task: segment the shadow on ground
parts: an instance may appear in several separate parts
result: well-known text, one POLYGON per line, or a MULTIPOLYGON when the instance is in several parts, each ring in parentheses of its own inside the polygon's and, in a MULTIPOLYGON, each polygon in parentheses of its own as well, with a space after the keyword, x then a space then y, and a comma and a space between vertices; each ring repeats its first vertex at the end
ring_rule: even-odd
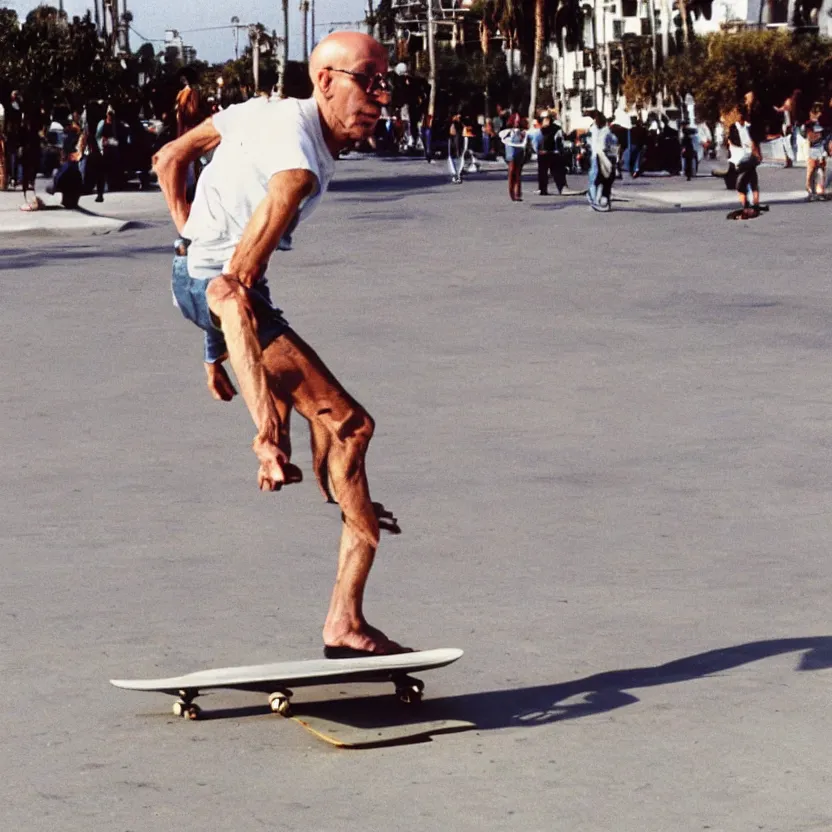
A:
MULTIPOLYGON (((609 712, 640 701, 633 691, 643 688, 680 683, 710 676, 747 664, 791 652, 801 653, 796 671, 832 669, 832 636, 757 641, 689 656, 660 665, 608 671, 573 681, 532 687, 480 692, 430 700, 430 678, 427 687, 428 698, 418 705, 404 706, 389 694, 348 698, 349 689, 337 691, 332 698, 322 698, 320 689, 308 689, 311 701, 297 703, 297 711, 362 731, 384 731, 407 726, 411 729, 399 741, 406 741, 407 736, 420 734, 419 725, 447 722, 454 726, 453 730, 463 730, 468 727, 483 731, 515 727, 532 727, 609 712)), ((204 717, 209 719, 238 718, 271 714, 267 705, 205 711, 204 717)))
POLYGON ((172 257, 172 244, 132 247, 113 249, 88 244, 83 248, 76 242, 71 244, 54 245, 34 251, 27 247, 13 248, 0 248, 0 261, 5 269, 16 269, 35 268, 63 261, 73 261, 102 258, 117 259, 139 259, 151 254, 168 254, 172 257))

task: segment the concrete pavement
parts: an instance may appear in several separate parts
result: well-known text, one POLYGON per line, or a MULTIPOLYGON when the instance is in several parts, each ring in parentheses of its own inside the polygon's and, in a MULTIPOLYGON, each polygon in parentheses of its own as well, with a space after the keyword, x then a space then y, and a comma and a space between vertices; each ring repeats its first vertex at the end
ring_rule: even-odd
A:
MULTIPOLYGON (((294 456, 308 481, 274 495, 257 492, 251 421, 241 403, 217 404, 204 390, 200 334, 170 305, 170 226, 161 222, 94 239, 2 239, 0 322, 4 336, 0 429, 0 568, 2 576, 0 828, 14 830, 201 832, 222 829, 502 832, 816 832, 830 829, 832 628, 830 352, 827 237, 830 205, 785 204, 754 222, 726 222, 723 209, 668 210, 634 199, 607 215, 595 214, 581 198, 535 197, 528 178, 524 203, 509 203, 503 173, 488 173, 457 186, 424 162, 367 160, 345 163, 320 210, 295 234, 295 251, 276 256, 269 275, 275 302, 377 420, 368 465, 373 495, 398 514, 404 534, 383 540, 367 597, 369 619, 415 646, 461 646, 467 654, 453 667, 427 674, 423 717, 472 720, 478 730, 438 737, 431 743, 348 754, 325 746, 268 712, 260 695, 224 692, 204 700, 219 718, 190 724, 171 717, 169 698, 114 690, 109 677, 168 675, 208 667, 317 656, 339 531, 338 509, 322 504, 311 481, 306 427, 296 419, 294 456)), ((800 172, 771 171, 763 190, 796 190, 800 172)), ((681 187, 655 179, 622 184, 620 194, 681 187)), ((314 699, 380 693, 362 687, 303 692, 314 699)))
POLYGON ((13 191, 0 191, 0 235, 100 235, 124 230, 131 224, 163 215, 164 201, 160 192, 155 190, 146 192, 133 191, 106 193, 104 203, 96 203, 93 194, 81 198, 78 210, 64 210, 60 204, 60 195, 51 196, 44 191, 48 180, 39 177, 37 184, 37 193, 45 205, 44 209, 33 212, 24 212, 19 209, 23 204, 23 195, 19 188, 13 191))

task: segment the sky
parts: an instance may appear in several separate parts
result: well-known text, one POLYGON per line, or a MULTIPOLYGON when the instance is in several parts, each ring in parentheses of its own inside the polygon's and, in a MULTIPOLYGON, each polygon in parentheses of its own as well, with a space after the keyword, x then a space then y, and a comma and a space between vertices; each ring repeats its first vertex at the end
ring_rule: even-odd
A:
MULTIPOLYGON (((283 24, 280 0, 172 0, 126 0, 127 7, 133 14, 131 49, 136 50, 142 42, 137 33, 150 40, 163 40, 165 29, 178 29, 186 43, 196 48, 198 58, 212 63, 234 58, 234 37, 231 29, 226 30, 197 32, 192 30, 229 24, 232 16, 238 17, 241 23, 263 23, 268 30, 275 29, 281 36, 283 24)), ((315 0, 316 13, 316 38, 320 39, 330 30, 326 23, 338 21, 364 21, 366 0, 315 0)), ((289 57, 293 60, 302 57, 300 0, 289 0, 289 57)), ((0 0, 0 7, 13 7, 21 18, 39 4, 34 0, 0 0)), ((64 0, 64 8, 69 16, 84 14, 87 9, 93 10, 93 0, 64 0)), ((245 34, 240 34, 240 51, 244 46, 245 34)), ((59 6, 59 0, 50 0, 49 5, 59 6)), ((158 50, 162 43, 155 43, 158 50)))

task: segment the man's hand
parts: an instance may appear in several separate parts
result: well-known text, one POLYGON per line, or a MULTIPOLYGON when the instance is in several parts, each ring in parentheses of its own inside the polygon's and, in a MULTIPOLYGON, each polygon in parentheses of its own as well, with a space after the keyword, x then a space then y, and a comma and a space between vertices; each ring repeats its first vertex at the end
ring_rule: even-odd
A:
POLYGON ((279 491, 282 486, 302 482, 302 471, 288 461, 288 456, 270 440, 257 436, 252 446, 254 452, 260 462, 258 473, 258 485, 261 491, 279 491))
POLYGON ((236 391, 225 369, 221 363, 205 363, 208 389, 214 399, 222 401, 230 401, 236 395, 236 391))

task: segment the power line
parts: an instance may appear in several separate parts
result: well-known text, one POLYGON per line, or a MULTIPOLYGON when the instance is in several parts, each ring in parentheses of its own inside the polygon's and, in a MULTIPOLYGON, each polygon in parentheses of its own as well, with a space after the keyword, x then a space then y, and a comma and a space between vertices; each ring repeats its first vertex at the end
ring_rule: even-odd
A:
POLYGON ((240 29, 245 29, 249 28, 249 24, 228 24, 226 25, 200 28, 188 30, 176 30, 184 34, 219 30, 240 29))
POLYGON ((140 39, 145 42, 152 43, 165 43, 165 40, 155 39, 151 39, 144 36, 140 33, 130 24, 128 27, 130 31, 134 34, 140 39))

